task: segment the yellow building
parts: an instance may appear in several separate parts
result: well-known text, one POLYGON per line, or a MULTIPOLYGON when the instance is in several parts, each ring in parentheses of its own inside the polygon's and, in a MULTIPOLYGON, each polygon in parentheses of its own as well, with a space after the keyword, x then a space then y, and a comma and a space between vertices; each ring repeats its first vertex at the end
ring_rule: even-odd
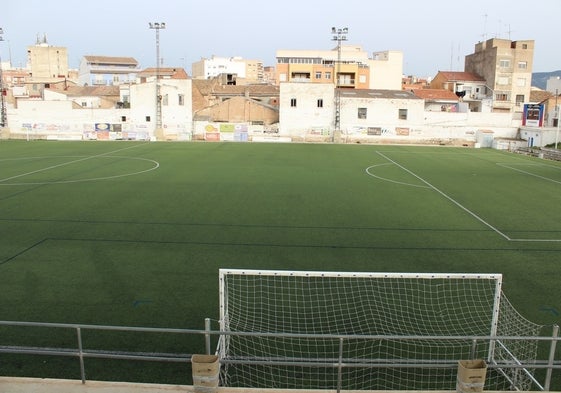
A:
POLYGON ((28 47, 27 54, 27 63, 31 78, 35 81, 50 81, 63 80, 69 78, 68 56, 67 49, 68 48, 48 45, 46 35, 41 42, 38 38, 36 45, 28 47))
POLYGON ((476 44, 474 53, 465 56, 465 71, 474 73, 481 76, 486 80, 488 89, 492 90, 493 100, 493 112, 520 112, 524 109, 522 103, 527 103, 530 98, 532 71, 533 66, 534 40, 513 41, 505 39, 494 38, 476 44))
POLYGON ((359 47, 342 45, 340 53, 336 48, 328 51, 312 50, 278 50, 276 56, 277 61, 276 74, 276 79, 278 83, 289 82, 331 83, 342 88, 363 89, 368 89, 370 82, 370 72, 368 64, 368 54, 359 47))

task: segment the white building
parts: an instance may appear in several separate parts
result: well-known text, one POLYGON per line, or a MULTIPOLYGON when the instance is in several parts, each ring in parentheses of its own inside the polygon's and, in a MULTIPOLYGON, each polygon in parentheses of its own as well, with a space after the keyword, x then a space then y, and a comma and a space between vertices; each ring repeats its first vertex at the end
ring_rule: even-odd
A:
POLYGON ((561 77, 559 76, 555 76, 549 78, 546 83, 546 91, 550 92, 553 94, 561 94, 561 77))
POLYGON ((187 140, 191 138, 193 121, 192 110, 192 86, 191 79, 175 79, 169 78, 159 80, 161 100, 161 117, 162 131, 157 130, 156 87, 156 80, 152 79, 145 83, 130 85, 130 107, 129 118, 125 121, 129 129, 134 130, 140 134, 147 134, 151 138, 155 138, 159 140, 187 140))
POLYGON ((235 75, 237 78, 252 81, 263 81, 264 75, 264 70, 263 63, 258 60, 252 60, 244 59, 241 57, 221 57, 213 56, 209 59, 203 58, 199 61, 192 64, 192 77, 195 79, 211 79, 223 75, 235 75))
POLYGON ((138 63, 134 58, 129 57, 93 56, 89 55, 83 57, 80 63, 79 69, 78 80, 79 85, 84 86, 98 86, 117 85, 134 82, 137 74, 140 70, 138 63))
POLYGON ((101 96, 81 94, 77 95, 54 91, 48 91, 43 100, 31 99, 18 99, 17 104, 9 113, 10 138, 29 139, 71 139, 75 140, 90 139, 171 140, 189 140, 192 134, 192 93, 191 80, 187 78, 183 69, 172 71, 163 68, 159 81, 161 100, 161 116, 162 130, 157 130, 156 87, 156 78, 152 76, 135 84, 118 86, 119 92, 111 95, 112 105, 104 106, 103 102, 110 100, 101 96))
POLYGON ((299 141, 386 143, 457 145, 482 145, 481 137, 490 134, 492 138, 516 138, 521 122, 513 119, 512 113, 450 112, 429 112, 425 110, 425 100, 407 91, 397 90, 335 89, 333 85, 301 82, 288 82, 280 84, 280 136, 286 140, 299 141), (335 96, 340 93, 340 130, 335 130, 335 96))
POLYGON ((293 140, 327 140, 332 133, 334 122, 334 115, 335 111, 334 100, 334 86, 331 84, 311 84, 303 82, 288 82, 280 84, 279 111, 279 132, 280 136, 289 137, 293 140))
POLYGON ((341 90, 341 129, 343 136, 410 136, 412 129, 416 129, 424 124, 424 100, 419 98, 409 91, 397 90, 341 90))

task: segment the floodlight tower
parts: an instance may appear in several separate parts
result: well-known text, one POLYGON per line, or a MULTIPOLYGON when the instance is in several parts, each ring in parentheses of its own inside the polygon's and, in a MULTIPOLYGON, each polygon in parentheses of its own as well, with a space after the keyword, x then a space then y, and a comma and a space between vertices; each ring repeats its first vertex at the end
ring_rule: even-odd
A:
MULTIPOLYGON (((2 71, 2 67, 1 56, 0 57, 0 128, 8 127, 7 120, 7 113, 5 95, 5 90, 2 71)), ((2 28, 0 26, 0 42, 3 41, 3 35, 4 33, 2 28)))
POLYGON ((340 133, 340 117, 341 107, 340 82, 341 60, 341 42, 347 40, 348 28, 340 28, 332 27, 331 34, 332 32, 332 41, 337 41, 337 63, 335 79, 336 88, 335 97, 335 118, 334 125, 335 129, 332 135, 332 142, 335 142, 335 132, 340 133))
POLYGON ((156 34, 156 129, 159 133, 162 127, 162 97, 160 89, 160 53, 159 34, 160 30, 166 28, 166 24, 163 22, 149 22, 149 28, 155 30, 156 34))

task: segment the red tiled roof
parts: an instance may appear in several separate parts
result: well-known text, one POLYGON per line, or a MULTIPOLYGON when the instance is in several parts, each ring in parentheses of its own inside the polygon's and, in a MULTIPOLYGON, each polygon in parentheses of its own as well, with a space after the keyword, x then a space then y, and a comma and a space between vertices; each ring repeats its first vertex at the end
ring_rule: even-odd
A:
POLYGON ((452 81, 468 81, 481 82, 485 82, 485 79, 478 75, 470 72, 443 71, 439 71, 439 74, 443 76, 445 80, 452 81))
POLYGON ((158 72, 161 77, 167 77, 173 79, 190 79, 186 72, 182 67, 161 67, 158 69, 153 67, 151 68, 147 68, 141 71, 137 76, 140 77, 144 77, 155 76, 158 72))
POLYGON ((120 93, 119 86, 68 86, 65 90, 56 90, 70 97, 91 96, 113 96, 119 97, 120 93))
POLYGON ((112 64, 129 65, 133 65, 137 67, 138 63, 135 58, 129 57, 121 57, 101 56, 87 55, 83 57, 89 62, 92 63, 112 64))
POLYGON ((438 100, 455 101, 459 101, 459 99, 454 92, 448 90, 442 89, 414 89, 410 91, 412 91, 417 97, 422 98, 426 100, 438 100))

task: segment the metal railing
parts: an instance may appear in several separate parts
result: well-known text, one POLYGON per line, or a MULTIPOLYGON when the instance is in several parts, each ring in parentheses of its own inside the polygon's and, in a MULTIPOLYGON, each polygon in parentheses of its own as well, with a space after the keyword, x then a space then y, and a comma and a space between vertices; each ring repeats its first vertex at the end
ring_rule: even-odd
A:
POLYGON ((538 390, 549 391, 554 371, 561 370, 561 361, 555 360, 559 326, 554 325, 552 336, 440 336, 366 335, 312 334, 236 332, 212 331, 210 325, 210 319, 205 319, 205 329, 181 329, 77 324, 0 321, 0 327, 23 328, 37 328, 71 330, 75 332, 76 340, 73 347, 59 348, 40 346, 8 345, 0 343, 0 354, 45 355, 77 358, 80 365, 80 376, 82 383, 86 384, 86 369, 84 360, 88 358, 162 362, 173 362, 190 363, 193 354, 156 352, 132 352, 97 349, 86 349, 83 344, 83 331, 134 332, 199 336, 204 342, 207 355, 211 353, 211 338, 216 340, 230 336, 246 336, 275 338, 328 339, 339 341, 339 358, 319 359, 280 359, 270 358, 240 359, 220 359, 222 365, 232 364, 279 365, 310 367, 330 367, 336 370, 339 377, 338 386, 341 386, 342 369, 359 367, 368 368, 457 368, 457 361, 447 360, 397 360, 389 361, 378 359, 355 359, 351 361, 343 358, 343 348, 349 340, 394 340, 398 341, 425 340, 445 340, 472 343, 471 357, 474 358, 479 343, 527 340, 550 343, 547 359, 518 360, 501 363, 489 363, 489 369, 520 369, 545 370, 544 383, 539 382, 533 375, 528 375, 538 390))

